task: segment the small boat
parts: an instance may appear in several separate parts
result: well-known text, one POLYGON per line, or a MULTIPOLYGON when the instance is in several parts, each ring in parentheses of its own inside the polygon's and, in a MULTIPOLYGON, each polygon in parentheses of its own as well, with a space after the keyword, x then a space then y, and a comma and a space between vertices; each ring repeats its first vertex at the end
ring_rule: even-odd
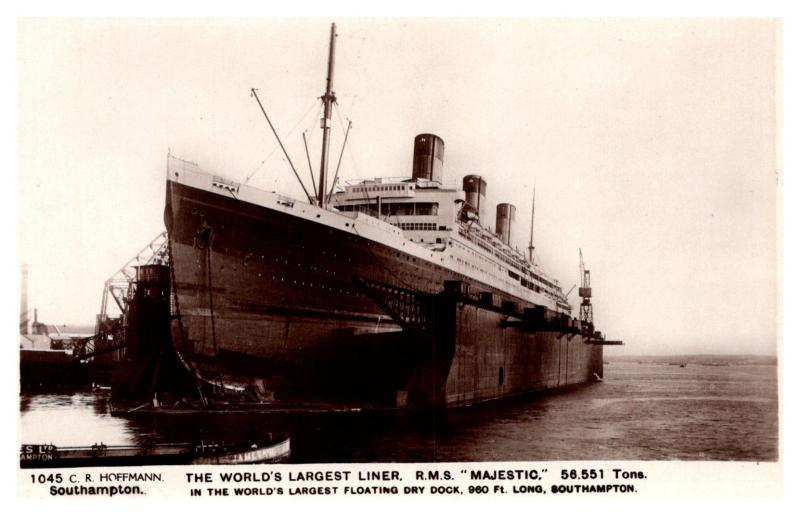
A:
POLYGON ((192 464, 211 465, 231 465, 240 464, 273 463, 286 461, 290 454, 290 438, 286 435, 285 438, 266 446, 253 443, 247 448, 232 448, 214 445, 213 447, 203 446, 191 462, 192 464))
POLYGON ((20 468, 48 468, 150 465, 183 465, 196 464, 227 465, 286 462, 290 455, 290 439, 288 435, 270 435, 265 440, 233 444, 221 443, 173 443, 138 446, 134 445, 106 445, 102 443, 79 447, 58 447, 52 444, 40 445, 23 444, 20 453, 20 468))

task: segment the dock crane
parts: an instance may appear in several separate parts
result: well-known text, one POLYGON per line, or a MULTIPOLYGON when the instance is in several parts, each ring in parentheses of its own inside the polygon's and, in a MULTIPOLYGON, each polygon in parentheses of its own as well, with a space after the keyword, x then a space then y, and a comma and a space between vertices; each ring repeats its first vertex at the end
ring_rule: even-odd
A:
POLYGON ((581 249, 579 249, 581 285, 579 288, 579 296, 581 297, 580 312, 580 320, 582 329, 589 338, 588 342, 595 345, 609 345, 614 346, 625 345, 621 340, 606 340, 602 333, 594 330, 593 311, 591 300, 592 294, 590 271, 585 265, 581 249))
POLYGON ((591 289, 590 272, 585 266, 581 249, 579 249, 580 267, 580 279, 581 285, 579 289, 579 296, 581 297, 580 312, 580 320, 583 326, 588 328, 589 335, 594 333, 593 314, 593 310, 591 302, 592 293, 591 289))

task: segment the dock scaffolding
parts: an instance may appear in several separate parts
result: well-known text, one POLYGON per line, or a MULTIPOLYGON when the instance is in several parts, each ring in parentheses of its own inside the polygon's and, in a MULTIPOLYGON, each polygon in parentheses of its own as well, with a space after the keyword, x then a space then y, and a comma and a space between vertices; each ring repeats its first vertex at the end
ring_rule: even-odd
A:
POLYGON ((114 351, 121 351, 116 357, 109 356, 109 359, 118 360, 126 345, 124 339, 124 320, 128 310, 132 286, 136 281, 138 267, 149 265, 168 265, 168 232, 163 231, 145 246, 106 281, 103 288, 100 311, 96 319, 95 332, 93 336, 79 340, 73 350, 73 358, 78 361, 85 361, 100 355, 107 355, 114 351), (110 316, 111 300, 119 311, 119 315, 115 317, 110 316))
POLYGON ((156 237, 106 281, 104 286, 99 317, 108 318, 109 294, 114 301, 123 316, 127 310, 127 296, 129 285, 137 279, 136 267, 157 264, 168 264, 168 235, 165 230, 156 237))

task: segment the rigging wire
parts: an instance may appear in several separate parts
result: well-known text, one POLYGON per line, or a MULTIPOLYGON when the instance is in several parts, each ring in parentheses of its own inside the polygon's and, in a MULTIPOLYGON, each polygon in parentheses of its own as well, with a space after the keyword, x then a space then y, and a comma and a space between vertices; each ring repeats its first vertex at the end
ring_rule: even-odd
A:
POLYGON ((332 196, 338 180, 340 167, 345 148, 352 125, 352 122, 348 120, 348 125, 347 130, 344 135, 344 139, 341 150, 336 167, 334 176, 330 190, 328 194, 328 202, 330 201, 330 197, 332 196))
MULTIPOLYGON (((248 182, 272 156, 280 147, 280 145, 276 144, 266 157, 261 161, 249 175, 247 175, 245 181, 244 179, 244 184, 247 184, 248 182)), ((308 115, 318 103, 317 99, 315 99, 311 106, 307 110, 290 131, 284 135, 283 140, 288 139, 301 123, 306 119, 308 115)))
POLYGON ((345 127, 344 123, 342 119, 342 114, 338 103, 334 103, 334 110, 337 116, 340 125, 340 129, 343 134, 345 133, 345 127))
POLYGON ((305 130, 302 134, 303 141, 306 155, 311 179, 311 183, 313 188, 314 196, 317 197, 317 192, 313 170, 313 166, 312 166, 310 157, 306 135, 305 130))
POLYGON ((323 106, 320 102, 315 116, 311 118, 311 121, 308 127, 302 133, 303 141, 308 164, 311 181, 315 197, 318 195, 317 190, 316 182, 313 171, 313 165, 312 165, 309 151, 308 140, 306 137, 306 133, 311 133, 316 126, 315 121, 320 118, 323 106))
POLYGON ((292 161, 282 141, 270 119, 257 93, 255 88, 251 88, 251 92, 263 114, 273 134, 278 141, 285 157, 300 185, 309 201, 313 202, 313 198, 309 194, 292 161))
POLYGON ((310 132, 311 131, 317 126, 316 121, 321 119, 321 115, 323 107, 322 103, 320 103, 319 102, 317 111, 315 117, 312 118, 310 123, 307 129, 306 128, 306 132, 310 132))
MULTIPOLYGON (((357 163, 352 149, 353 145, 351 144, 352 136, 345 146, 346 148, 354 169, 355 176, 358 178, 363 178, 357 163)), ((341 113, 338 107, 338 104, 334 104, 334 110, 336 113, 340 123, 340 126, 343 132, 345 131, 344 126, 345 128, 344 122, 343 124, 341 113)))

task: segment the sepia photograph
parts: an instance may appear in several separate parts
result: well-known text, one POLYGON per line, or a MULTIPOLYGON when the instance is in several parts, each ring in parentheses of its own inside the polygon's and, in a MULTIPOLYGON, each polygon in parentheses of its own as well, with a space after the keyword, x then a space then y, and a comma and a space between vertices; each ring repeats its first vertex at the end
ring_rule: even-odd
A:
POLYGON ((215 470, 251 471, 278 495, 339 495, 630 493, 645 491, 661 466, 734 464, 781 484, 780 389, 782 259, 781 22, 779 18, 355 18, 21 18, 16 20, 16 281, 19 286, 18 476, 23 496, 104 495, 99 483, 59 484, 60 471, 79 469, 122 477, 119 495, 179 490, 183 496, 211 495, 192 481, 227 481, 215 470), (182 479, 149 483, 145 467, 182 479))

